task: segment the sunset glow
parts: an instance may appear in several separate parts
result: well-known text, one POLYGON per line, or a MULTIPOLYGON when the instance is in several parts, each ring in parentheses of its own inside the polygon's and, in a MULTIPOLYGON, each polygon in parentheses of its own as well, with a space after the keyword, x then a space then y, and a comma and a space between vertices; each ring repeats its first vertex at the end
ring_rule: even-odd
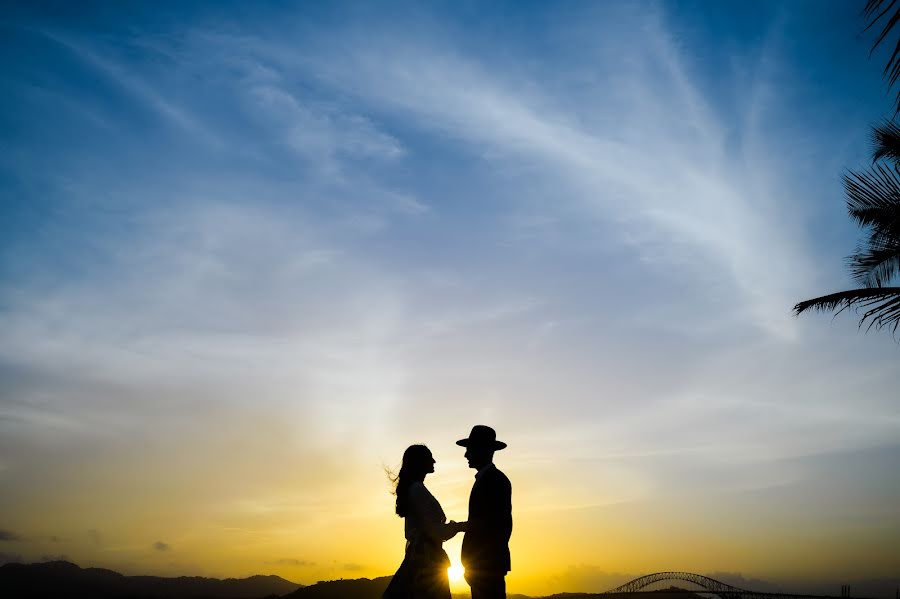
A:
MULTIPOLYGON (((3 11, 0 186, 0 559, 5 562, 61 559, 129 574, 235 577, 272 573, 297 582, 390 576, 402 562, 406 540, 389 477, 409 444, 425 443, 437 462, 424 482, 451 520, 466 521, 474 474, 456 443, 477 423, 492 425, 508 447, 495 458, 514 486, 509 593, 601 592, 650 571, 680 570, 830 592, 842 583, 896 577, 900 569, 900 349, 890 335, 860 332, 852 314, 792 316, 795 302, 849 285, 844 263, 860 233, 846 215, 839 175, 870 160, 870 125, 889 113, 879 62, 870 60, 854 2, 509 2, 87 3, 20 3, 3 11)), ((453 591, 464 591, 459 535, 446 543, 453 591)))

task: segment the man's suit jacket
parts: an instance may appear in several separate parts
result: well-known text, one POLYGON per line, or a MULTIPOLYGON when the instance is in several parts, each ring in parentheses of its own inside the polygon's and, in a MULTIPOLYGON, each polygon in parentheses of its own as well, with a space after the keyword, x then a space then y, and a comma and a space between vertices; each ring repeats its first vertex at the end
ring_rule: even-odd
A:
POLYGON ((476 481, 471 491, 469 504, 468 527, 463 539, 461 554, 461 560, 464 567, 471 572, 490 572, 504 574, 511 569, 509 549, 508 545, 512 530, 511 497, 511 484, 508 478, 492 464, 476 481))

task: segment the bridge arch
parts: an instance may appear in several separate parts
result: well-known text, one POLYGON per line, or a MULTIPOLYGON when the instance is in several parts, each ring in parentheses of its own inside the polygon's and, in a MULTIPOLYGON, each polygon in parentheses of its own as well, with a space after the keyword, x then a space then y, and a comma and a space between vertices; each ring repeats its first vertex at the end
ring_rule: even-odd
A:
POLYGON ((702 575, 683 572, 659 572, 640 577, 606 592, 606 594, 612 594, 636 592, 654 583, 666 580, 678 580, 692 583, 704 588, 708 592, 725 594, 732 593, 748 593, 748 591, 702 575))

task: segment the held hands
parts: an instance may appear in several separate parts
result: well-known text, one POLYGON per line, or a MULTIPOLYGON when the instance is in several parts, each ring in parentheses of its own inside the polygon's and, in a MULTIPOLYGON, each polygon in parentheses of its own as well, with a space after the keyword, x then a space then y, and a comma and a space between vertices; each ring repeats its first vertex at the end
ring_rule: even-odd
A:
POLYGON ((466 530, 467 524, 466 522, 462 522, 462 523, 451 520, 444 525, 445 527, 444 529, 443 540, 448 540, 452 538, 457 534, 466 530))
POLYGON ((454 532, 454 535, 460 532, 465 532, 467 529, 467 522, 457 522, 451 520, 448 524, 454 532))

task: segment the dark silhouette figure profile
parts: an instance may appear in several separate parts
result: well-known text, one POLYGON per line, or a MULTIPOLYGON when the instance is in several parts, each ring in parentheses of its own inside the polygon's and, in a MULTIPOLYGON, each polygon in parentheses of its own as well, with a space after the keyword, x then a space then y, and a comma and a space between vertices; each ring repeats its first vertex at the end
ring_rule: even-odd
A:
POLYGON ((440 504, 423 484, 427 474, 434 472, 435 461, 429 449, 423 445, 411 445, 404 453, 400 472, 394 477, 397 515, 404 518, 406 549, 403 561, 383 594, 383 599, 451 599, 448 576, 449 559, 441 544, 463 530, 464 523, 448 522, 440 504))
POLYGON ((506 444, 497 440, 495 431, 488 426, 475 425, 468 438, 457 441, 457 445, 465 447, 469 467, 477 470, 476 479, 470 495, 468 522, 462 525, 465 532, 460 559, 465 569, 465 578, 471 589, 472 599, 491 599, 506 598, 505 576, 511 568, 510 554, 508 545, 512 530, 511 497, 511 482, 493 463, 494 452, 506 448, 506 444))

